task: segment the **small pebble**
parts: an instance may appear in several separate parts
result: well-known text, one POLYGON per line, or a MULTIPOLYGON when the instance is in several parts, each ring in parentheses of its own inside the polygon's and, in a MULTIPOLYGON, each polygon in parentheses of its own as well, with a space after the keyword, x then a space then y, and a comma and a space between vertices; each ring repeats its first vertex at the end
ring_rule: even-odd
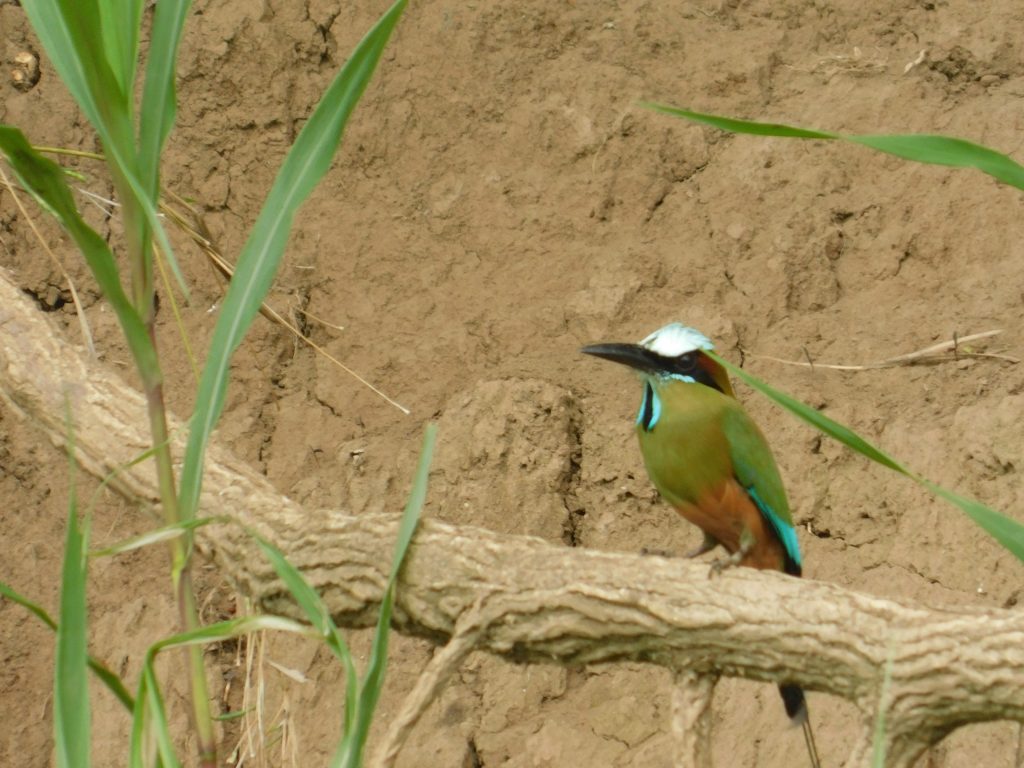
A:
POLYGON ((17 90, 24 91, 31 90, 38 82, 40 78, 40 69, 38 57, 30 51, 22 51, 14 56, 13 62, 15 66, 10 73, 12 83, 17 90))

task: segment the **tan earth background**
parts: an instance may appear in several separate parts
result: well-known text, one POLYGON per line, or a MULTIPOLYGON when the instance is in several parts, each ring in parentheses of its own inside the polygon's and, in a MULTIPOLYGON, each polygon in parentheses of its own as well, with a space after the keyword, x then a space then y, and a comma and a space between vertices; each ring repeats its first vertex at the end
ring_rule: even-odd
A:
MULTIPOLYGON (((913 165, 854 146, 729 136, 638 107, 645 98, 724 114, 854 132, 934 132, 970 138, 1024 159, 1024 6, 1015 1, 909 0, 610 3, 537 0, 515 3, 424 1, 409 7, 351 124, 334 167, 300 214, 270 302, 314 340, 413 411, 405 417, 280 327, 259 318, 238 355, 219 438, 300 503, 361 513, 402 508, 426 421, 441 423, 426 515, 598 550, 690 549, 700 537, 655 497, 631 433, 640 387, 623 369, 578 354, 584 343, 636 340, 671 319, 700 327, 732 359, 855 428, 927 476, 1018 517, 1024 508, 1024 366, 985 358, 853 373, 785 366, 757 355, 830 363, 867 363, 967 334, 1002 328, 986 350, 1020 357, 1024 330, 1022 194, 975 172, 913 165)), ((386 4, 339 5, 335 0, 198 0, 193 5, 180 55, 180 114, 166 154, 165 185, 198 205, 219 248, 234 259, 286 150, 321 92, 386 4)), ((809 578, 933 605, 1013 606, 1020 600, 1023 566, 953 508, 821 437, 743 387, 739 393, 772 442, 790 493, 809 578)), ((670 673, 643 665, 519 666, 481 654, 472 657, 417 727, 399 763, 404 766, 670 766, 670 673)), ((343 675, 324 647, 284 637, 209 649, 211 684, 219 709, 251 712, 222 726, 224 754, 249 765, 323 766, 339 736, 343 675)), ((69 486, 66 461, 33 424, 0 405, 0 578, 55 611, 69 486)), ((164 548, 93 562, 90 589, 91 649, 135 686, 143 650, 176 626, 164 548)), ((0 766, 51 766, 53 636, 21 607, 0 602, 0 766)), ((718 766, 805 765, 800 730, 789 728, 773 686, 727 679, 715 694, 714 725, 718 766)), ((0 193, 0 262, 75 345, 83 343, 66 281, 50 262, 5 190, 0 193)), ((38 144, 98 150, 94 135, 44 57, 39 82, 21 91, 5 76, 0 116, 38 144)), ((32 211, 78 288, 103 362, 133 381, 130 356, 82 261, 56 227, 32 211)), ((921 760, 927 766, 1012 766, 1018 738, 1016 724, 992 724, 960 730, 921 760)), ((175 230, 177 253, 193 296, 182 322, 195 350, 207 348, 222 287, 200 252, 175 230)), ((859 728, 853 705, 811 692, 810 705, 825 766, 842 766, 859 728)), ((427 642, 395 636, 375 740, 433 652, 427 642)), ((159 317, 169 401, 178 416, 191 413, 193 381, 165 293, 159 317)), ((94 697, 95 765, 125 765, 129 718, 98 685, 94 697)), ((157 523, 110 492, 95 504, 93 534, 97 547, 144 531, 157 523)), ((200 563, 201 601, 208 622, 249 610, 220 574, 200 563)), ((17 3, 0 3, 5 72, 21 51, 42 52, 17 3)), ((173 722, 185 734, 187 707, 182 673, 165 664, 173 722)), ((112 189, 96 165, 78 160, 82 190, 108 198, 112 189)), ((80 192, 91 221, 117 243, 116 227, 80 192)), ((351 634, 358 664, 367 661, 368 635, 351 634)), ((88 499, 97 485, 82 477, 79 495, 88 499)))

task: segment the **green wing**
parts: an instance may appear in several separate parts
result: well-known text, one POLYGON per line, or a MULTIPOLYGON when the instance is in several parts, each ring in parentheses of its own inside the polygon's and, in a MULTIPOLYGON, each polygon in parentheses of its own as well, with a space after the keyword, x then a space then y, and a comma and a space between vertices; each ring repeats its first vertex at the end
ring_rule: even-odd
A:
POLYGON ((801 563, 798 543, 787 498, 777 466, 766 440, 758 427, 737 402, 725 411, 723 418, 723 429, 729 445, 730 456, 735 475, 776 532, 790 559, 799 567, 801 563))

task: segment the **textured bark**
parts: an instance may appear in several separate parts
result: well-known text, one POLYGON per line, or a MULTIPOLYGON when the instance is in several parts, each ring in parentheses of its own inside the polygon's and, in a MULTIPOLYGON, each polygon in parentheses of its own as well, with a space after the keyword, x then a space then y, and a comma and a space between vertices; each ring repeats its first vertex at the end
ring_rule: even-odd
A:
MULTIPOLYGON (((419 530, 402 575, 394 621, 397 630, 445 642, 462 618, 473 616, 474 646, 521 661, 573 664, 617 660, 643 661, 699 676, 738 676, 765 681, 786 680, 856 702, 864 714, 865 734, 855 750, 856 765, 869 759, 875 709, 883 704, 889 764, 908 765, 929 745, 961 724, 998 719, 1024 720, 1024 612, 959 608, 938 610, 858 593, 829 584, 737 568, 711 580, 706 565, 661 558, 570 549, 544 540, 425 520, 419 530)), ((272 489, 267 480, 215 444, 209 450, 201 509, 234 521, 200 529, 197 549, 218 564, 237 589, 273 613, 302 617, 244 528, 254 529, 276 543, 321 593, 340 625, 365 626, 373 621, 386 579, 399 516, 377 515, 355 518, 335 510, 306 510, 272 489)), ((118 470, 112 485, 132 500, 156 504, 156 490, 149 464, 119 469, 147 449, 145 405, 142 396, 59 336, 49 321, 7 279, 0 279, 0 390, 14 407, 40 424, 57 444, 65 443, 65 399, 74 417, 75 449, 81 465, 100 478, 118 470)), ((183 439, 180 422, 171 431, 183 439)))
POLYGON ((675 763, 680 768, 712 768, 711 742, 711 707, 714 689, 717 678, 709 675, 698 675, 689 671, 681 671, 676 674, 672 697, 672 735, 676 750, 675 763))

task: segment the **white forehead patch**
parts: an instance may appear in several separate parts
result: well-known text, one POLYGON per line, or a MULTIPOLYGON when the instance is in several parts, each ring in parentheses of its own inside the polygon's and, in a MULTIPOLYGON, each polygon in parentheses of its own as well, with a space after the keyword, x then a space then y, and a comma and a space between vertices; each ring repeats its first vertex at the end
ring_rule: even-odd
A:
POLYGON ((648 336, 640 342, 641 346, 663 357, 677 357, 683 354, 700 349, 710 350, 714 348, 712 342, 700 332, 694 329, 678 323, 671 323, 661 328, 648 336))

